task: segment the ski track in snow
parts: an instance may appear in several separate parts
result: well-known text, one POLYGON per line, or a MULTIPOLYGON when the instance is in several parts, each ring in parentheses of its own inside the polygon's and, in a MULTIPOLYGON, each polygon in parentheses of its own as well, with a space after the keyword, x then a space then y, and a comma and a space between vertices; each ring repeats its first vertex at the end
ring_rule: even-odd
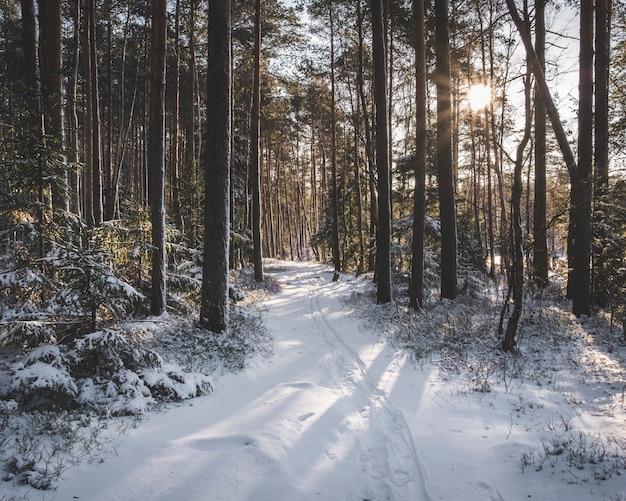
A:
MULTIPOLYGON (((363 465, 368 477, 365 485, 358 486, 359 492, 349 494, 348 499, 430 499, 425 491, 421 467, 414 446, 412 437, 403 416, 389 401, 386 394, 369 375, 368 368, 358 354, 348 343, 326 314, 321 304, 324 297, 324 288, 328 286, 321 277, 318 283, 314 283, 306 293, 309 315, 316 335, 321 336, 329 349, 326 356, 330 382, 336 384, 342 393, 350 402, 355 417, 350 424, 350 433, 354 434, 359 447, 358 459, 363 465)), ((387 371, 393 371, 394 367, 390 366, 387 371)))
POLYGON ((430 501, 430 497, 411 433, 402 413, 393 406, 384 388, 391 389, 402 365, 397 354, 369 332, 362 332, 358 319, 352 316, 341 299, 349 296, 358 283, 345 274, 339 282, 332 282, 332 271, 327 266, 308 263, 270 263, 266 271, 281 283, 283 290, 267 301, 267 326, 276 333, 274 357, 256 362, 242 374, 226 376, 216 382, 214 393, 155 415, 119 443, 118 456, 108 458, 101 464, 82 464, 69 470, 50 499, 133 500, 263 500, 430 501))
MULTIPOLYGON (((117 441, 116 453, 66 469, 55 490, 34 492, 30 487, 0 482, 0 500, 17 499, 113 501, 420 501, 441 500, 502 501, 528 499, 584 501, 591 500, 626 499, 622 479, 617 475, 601 486, 593 482, 571 483, 571 479, 591 474, 572 470, 564 460, 541 472, 520 472, 520 454, 541 446, 544 436, 556 433, 547 425, 570 417, 572 410, 562 391, 533 383, 516 382, 519 392, 468 393, 466 379, 452 377, 433 363, 417 369, 402 350, 395 351, 381 335, 364 326, 344 301, 369 285, 346 274, 334 283, 330 267, 314 263, 267 261, 266 273, 279 281, 283 289, 267 300, 266 326, 275 333, 273 357, 254 361, 245 371, 216 378, 213 393, 148 415, 146 421, 117 441)), ((585 427, 607 436, 623 437, 623 415, 616 403, 615 417, 585 414, 585 427)), ((576 385, 575 374, 563 373, 559 378, 576 385)), ((575 386, 582 391, 588 386, 575 386)))

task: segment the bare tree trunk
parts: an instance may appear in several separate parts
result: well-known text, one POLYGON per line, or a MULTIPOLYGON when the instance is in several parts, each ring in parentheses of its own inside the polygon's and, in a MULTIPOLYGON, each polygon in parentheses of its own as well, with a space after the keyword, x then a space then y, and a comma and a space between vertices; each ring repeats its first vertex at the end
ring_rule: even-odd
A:
POLYGON ((171 141, 172 201, 174 220, 179 231, 184 235, 184 220, 182 216, 182 211, 180 177, 180 152, 179 148, 180 138, 180 0, 176 0, 174 42, 174 80, 173 85, 174 103, 174 107, 172 123, 171 141))
POLYGON ((524 44, 534 74, 564 160, 569 172, 572 188, 572 210, 570 214, 570 242, 574 244, 568 249, 568 256, 571 260, 572 269, 569 277, 568 292, 573 301, 572 311, 575 315, 590 314, 591 305, 589 260, 590 256, 591 226, 591 159, 593 143, 587 135, 591 134, 593 114, 589 117, 593 95, 593 1, 584 0, 581 6, 581 37, 579 107, 579 152, 581 165, 578 165, 573 154, 556 107, 552 99, 534 48, 525 27, 527 23, 522 21, 513 0, 506 0, 507 6, 524 44))
MULTIPOLYGON (((545 286, 548 282, 548 260, 546 226, 546 116, 544 100, 536 87, 535 92, 535 173, 533 221, 534 226, 533 257, 534 278, 536 283, 541 287, 545 286)), ((541 69, 545 72, 545 8, 546 0, 535 0, 535 48, 541 69)))
POLYGON ((374 71, 374 88, 376 107, 376 160, 378 179, 378 225, 376 239, 377 303, 387 303, 391 301, 391 226, 390 167, 388 161, 388 155, 387 88, 386 61, 384 37, 384 24, 381 0, 372 0, 371 6, 372 14, 372 24, 374 71))
POLYGON ((426 38, 425 27, 425 0, 413 0, 413 19, 415 30, 416 102, 416 148, 415 185, 413 211, 411 277, 409 293, 410 306, 415 309, 423 308, 424 265, 425 197, 425 179, 427 156, 427 121, 426 82, 427 78, 425 42, 426 38))
POLYGON ((338 280, 341 269, 341 255, 339 245, 339 221, 337 174, 337 156, 336 117, 335 94, 335 64, 334 60, 335 56, 334 41, 334 20, 331 0, 329 4, 330 48, 331 104, 331 189, 331 196, 330 194, 332 223, 331 236, 331 245, 334 269, 335 271, 334 280, 338 280))
POLYGON ((456 297, 457 275, 457 237, 454 168, 452 154, 451 105, 450 84, 451 80, 448 17, 448 0, 435 0, 436 50, 437 120, 437 158, 441 228, 441 298, 453 299, 456 297))
POLYGON ((261 0, 255 0, 254 37, 255 44, 254 61, 253 88, 253 96, 250 137, 251 137, 251 167, 250 171, 252 194, 252 219, 253 241, 253 258, 255 274, 255 280, 259 282, 263 280, 262 248, 261 233, 260 174, 260 75, 261 53, 261 0))
POLYGON ((54 172, 45 173, 53 179, 52 187, 52 198, 54 207, 67 211, 69 210, 68 191, 67 193, 68 180, 67 165, 65 155, 65 136, 63 114, 62 72, 61 6, 61 0, 50 0, 43 2, 39 2, 40 33, 40 66, 43 108, 46 134, 52 150, 60 154, 58 162, 47 162, 55 167, 54 172))
MULTIPOLYGON (((598 223, 609 220, 612 216, 610 212, 610 205, 606 199, 608 193, 609 183, 609 87, 611 0, 596 0, 595 60, 595 118, 594 122, 595 130, 595 206, 594 217, 598 223)), ((594 302, 603 308, 609 305, 610 296, 608 290, 609 279, 606 261, 599 241, 603 236, 600 232, 603 225, 597 224, 595 237, 596 243, 593 257, 594 283, 594 302)))
POLYGON ((151 208, 152 238, 152 276, 151 313, 156 316, 163 314, 166 309, 166 255, 164 186, 165 182, 165 63, 167 30, 166 15, 166 0, 152 0, 152 7, 151 14, 152 20, 150 62, 150 105, 148 159, 149 201, 151 208))
POLYGON ((207 93, 207 133, 207 149, 205 169, 204 256, 202 294, 201 323, 214 332, 224 332, 228 327, 229 308, 228 288, 230 224, 230 181, 229 177, 231 158, 231 29, 231 0, 213 0, 209 6, 209 69, 207 93))
MULTIPOLYGON (((515 344, 515 338, 523 307, 524 273, 523 241, 521 204, 522 192, 522 172, 524 161, 524 152, 530 139, 532 119, 531 101, 530 97, 531 89, 531 73, 529 68, 525 78, 525 123, 524 134, 517 148, 515 161, 513 185, 511 198, 512 214, 511 226, 512 238, 512 263, 509 281, 509 293, 513 291, 513 310, 508 320, 502 343, 502 349, 507 352, 511 351, 515 344)), ((502 337, 502 322, 504 314, 508 307, 508 303, 503 304, 503 310, 499 327, 499 333, 502 337)))
POLYGON ((117 202, 116 198, 118 193, 113 188, 113 80, 112 25, 111 0, 106 0, 104 9, 107 13, 107 98, 107 120, 107 129, 103 167, 104 187, 104 220, 110 220, 114 218, 117 202))
POLYGON ((98 70, 95 32, 96 26, 95 19, 94 0, 86 0, 86 17, 85 21, 86 31, 86 43, 87 49, 85 58, 87 62, 88 72, 86 85, 87 89, 87 101, 88 125, 87 140, 91 143, 89 147, 91 167, 91 175, 86 180, 92 183, 85 188, 90 192, 88 197, 92 211, 85 214, 88 218, 88 224, 100 225, 103 220, 102 166, 100 114, 98 82, 98 70))
POLYGON ((188 48, 189 58, 189 71, 190 87, 188 91, 187 107, 188 109, 186 139, 185 162, 184 166, 186 171, 184 174, 186 180, 187 196, 184 205, 187 209, 188 224, 186 226, 188 231, 187 240, 192 247, 198 239, 197 226, 195 223, 195 215, 198 208, 193 193, 193 187, 197 182, 197 177, 196 150, 199 149, 196 139, 196 134, 197 114, 196 105, 198 90, 196 55, 196 20, 197 0, 190 0, 189 27, 189 44, 188 48))
POLYGON ((34 0, 21 0, 22 26, 22 44, 24 55, 25 90, 24 95, 24 126, 27 143, 32 150, 37 164, 37 172, 35 181, 37 185, 37 221, 39 233, 38 242, 38 249, 39 257, 43 258, 45 250, 44 246, 45 220, 44 214, 45 200, 45 187, 43 167, 43 160, 36 154, 43 139, 44 132, 43 127, 38 80, 37 49, 37 27, 34 0))
POLYGON ((357 82, 364 122, 365 145, 365 149, 368 168, 368 174, 370 193, 370 242, 368 256, 368 271, 374 271, 375 266, 374 239, 377 229, 378 209, 377 180, 375 170, 375 164, 372 143, 372 133, 363 80, 364 69, 363 60, 364 45, 363 24, 363 18, 361 10, 360 0, 357 4, 357 15, 359 46, 358 57, 357 82))
POLYGON ((94 157, 93 153, 94 143, 94 121, 93 104, 94 100, 92 96, 94 89, 92 78, 93 74, 92 69, 92 54, 91 47, 93 43, 92 38, 92 34, 91 19, 93 15, 93 0, 85 0, 84 33, 84 38, 85 52, 84 56, 85 70, 85 133, 85 174, 83 180, 83 184, 84 202, 83 200, 85 220, 88 226, 92 226, 95 224, 94 211, 94 169, 93 165, 94 157))
POLYGON ((591 277, 590 270, 591 238, 592 234, 591 223, 593 149, 593 48, 594 4, 593 0, 581 0, 580 25, 579 88, 578 137, 578 163, 575 175, 572 179, 572 200, 570 217, 574 222, 573 227, 574 231, 573 242, 574 268, 571 277, 575 283, 572 289, 572 312, 576 315, 589 315, 591 311, 591 277))
POLYGON ((81 0, 76 0, 74 24, 74 56, 69 97, 69 126, 71 139, 70 143, 72 163, 75 171, 70 184, 71 188, 70 199, 71 203, 70 208, 76 214, 81 216, 82 212, 80 181, 81 177, 79 167, 80 160, 79 131, 78 113, 77 109, 78 87, 78 78, 80 55, 80 38, 81 0))

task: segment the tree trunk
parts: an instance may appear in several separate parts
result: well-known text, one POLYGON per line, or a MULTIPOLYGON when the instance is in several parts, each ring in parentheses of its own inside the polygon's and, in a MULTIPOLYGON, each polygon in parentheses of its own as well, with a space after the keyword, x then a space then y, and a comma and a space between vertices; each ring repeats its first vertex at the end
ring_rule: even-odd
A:
POLYGON ((261 52, 261 0, 255 0, 254 35, 254 46, 253 95, 250 136, 251 150, 251 166, 250 170, 252 198, 252 218, 254 276, 257 283, 263 280, 261 225, 260 182, 260 78, 261 52))
POLYGON ((94 0, 86 0, 85 19, 86 45, 86 52, 85 59, 87 67, 86 86, 87 130, 86 134, 89 144, 88 148, 89 156, 87 170, 91 170, 85 179, 88 184, 85 188, 89 209, 85 211, 88 224, 99 226, 102 222, 103 217, 102 170, 101 137, 98 80, 98 63, 96 45, 96 31, 94 0))
POLYGON ((596 241, 593 258, 594 284, 594 302, 603 308, 609 305, 609 297, 608 284, 609 280, 607 266, 601 243, 603 222, 611 219, 610 205, 606 199, 609 186, 609 81, 610 55, 610 34, 611 0, 596 0, 595 61, 595 190, 594 196, 595 200, 594 217, 597 223, 594 237, 596 241))
POLYGON ((24 122, 23 126, 28 147, 33 150, 33 157, 37 163, 36 176, 34 180, 37 185, 37 221, 39 233, 38 240, 38 253, 40 258, 44 257, 45 250, 44 246, 45 220, 44 214, 45 200, 44 193, 45 187, 43 167, 43 161, 35 152, 39 150, 39 146, 43 140, 44 131, 42 126, 37 69, 37 27, 34 0, 21 0, 22 26, 22 45, 24 53, 24 69, 25 87, 23 99, 24 109, 24 122))
POLYGON ((413 209, 411 278, 409 293, 410 306, 415 309, 423 308, 424 255, 425 179, 427 156, 427 123, 426 84, 427 76, 425 42, 426 38, 425 27, 425 0, 413 0, 413 19, 415 28, 416 106, 415 110, 416 118, 416 148, 415 185, 413 209))
MULTIPOLYGON (((525 80, 525 123, 524 134, 517 148, 515 161, 513 185, 511 198, 512 214, 511 224, 512 238, 512 263, 509 281, 509 293, 513 291, 513 310, 508 320, 502 343, 502 350, 508 352, 514 348, 517 330, 523 307, 524 271, 523 241, 521 204, 522 192, 522 172, 524 161, 524 152, 529 141, 531 133, 532 115, 530 94, 531 88, 531 73, 528 69, 525 80)), ((508 306, 506 302, 503 306, 503 313, 498 333, 502 336, 502 319, 508 306)))
POLYGON ((105 152, 103 160, 104 194, 104 220, 113 220, 115 213, 115 209, 117 205, 117 192, 114 198, 113 179, 113 69, 112 26, 112 9, 111 0, 106 0, 104 9, 107 13, 107 81, 106 90, 107 94, 106 105, 107 111, 106 116, 107 128, 105 148, 105 152))
POLYGON ((152 0, 152 9, 151 14, 152 20, 150 62, 150 103, 148 159, 149 189, 149 201, 151 209, 152 237, 152 273, 151 314, 157 316, 163 314, 166 309, 166 255, 164 186, 165 182, 165 66, 167 29, 166 20, 166 0, 152 0))
POLYGON ((74 58, 72 70, 70 90, 68 98, 68 105, 70 110, 69 117, 69 126, 71 158, 75 172, 70 183, 71 188, 70 197, 71 204, 70 208, 76 215, 82 216, 82 211, 80 181, 81 177, 78 167, 80 160, 80 143, 78 113, 77 100, 78 102, 78 80, 80 57, 80 32, 81 4, 80 0, 76 0, 74 23, 74 58))
POLYGON ((570 218, 574 221, 573 228, 574 232, 573 243, 574 268, 571 277, 574 283, 572 290, 572 312, 576 315, 589 315, 591 311, 590 257, 591 249, 591 212, 592 190, 593 144, 593 48, 594 4, 593 0, 581 0, 580 25, 579 88, 578 137, 578 163, 575 175, 572 179, 572 185, 576 184, 576 189, 572 189, 572 196, 570 218))
MULTIPOLYGON (((535 85, 535 177, 534 192, 533 225, 534 238, 533 243, 533 257, 534 279, 539 288, 548 284, 548 261, 546 223, 546 131, 546 114, 544 101, 539 91, 535 85)), ((545 8, 546 0, 535 0, 535 48, 541 69, 545 72, 545 36, 546 32, 545 21, 545 8)))
POLYGON ((372 0, 371 8, 372 12, 372 26, 374 70, 374 90, 376 106, 376 160, 378 179, 378 225, 376 238, 377 303, 387 303, 391 301, 391 224, 390 169, 388 158, 387 87, 386 62, 384 35, 384 24, 381 0, 372 0))
POLYGON ((52 183, 52 199, 55 207, 66 211, 70 210, 67 190, 68 182, 67 166, 64 154, 65 147, 63 111, 62 72, 61 9, 61 0, 49 0, 44 2, 39 2, 40 34, 40 65, 43 111, 46 135, 51 144, 48 144, 50 151, 58 153, 60 161, 50 161, 47 165, 54 165, 54 170, 46 174, 55 180, 52 183))
POLYGON ((330 193, 332 226, 331 233, 331 246, 334 269, 335 271, 334 280, 338 280, 341 269, 341 255, 339 245, 339 220, 337 174, 337 148, 336 125, 335 84, 335 64, 334 60, 335 56, 334 41, 334 23, 332 5, 332 1, 329 1, 330 51, 331 107, 331 195, 330 193))
POLYGON ((172 204, 174 220, 179 231, 184 235, 184 220, 182 216, 182 211, 180 177, 180 152, 179 148, 180 140, 180 0, 176 0, 174 40, 174 83, 173 81, 174 106, 172 122, 171 143, 171 168, 172 190, 172 204))
POLYGON ((364 69, 363 60, 364 45, 363 20, 360 0, 357 4, 357 20, 359 44, 358 56, 357 85, 363 114, 365 141, 365 149, 368 168, 368 174, 370 194, 370 233, 368 255, 368 271, 374 271, 375 264, 374 253, 374 237, 377 230, 378 199, 376 191, 377 182, 376 178, 374 156, 372 144, 372 135, 369 114, 363 80, 364 69))
POLYGON ((197 71, 196 66, 196 20, 197 0, 191 0, 189 6, 189 40, 188 44, 189 64, 189 88, 187 92, 188 97, 187 102, 187 119, 185 160, 184 164, 185 170, 186 199, 183 204, 186 208, 188 223, 186 226, 188 232, 187 237, 190 246, 195 246, 198 237, 195 217, 197 206, 193 188, 197 183, 196 149, 197 149, 196 132, 197 116, 196 103, 198 91, 197 71))
POLYGON ((586 0, 581 4, 581 48, 579 100, 579 152, 587 165, 578 166, 570 146, 556 107, 550 93, 536 53, 526 29, 526 23, 520 17, 513 0, 506 0, 507 7, 521 37, 539 90, 546 106, 546 112, 549 118, 570 176, 571 188, 570 234, 568 238, 568 255, 572 268, 569 275, 568 294, 573 300, 572 312, 577 315, 589 313, 591 308, 589 287, 590 281, 589 259, 590 255, 591 223, 591 161, 584 156, 591 156, 593 144, 586 137, 592 131, 592 126, 587 115, 593 94, 593 2, 586 0), (590 142, 586 151, 580 143, 590 142), (591 57, 591 67, 588 61, 591 57))
POLYGON ((205 168, 204 254, 201 319, 202 324, 213 332, 224 332, 228 327, 229 308, 228 288, 230 224, 230 181, 229 177, 231 154, 231 5, 231 0, 213 0, 209 6, 209 48, 207 100, 207 150, 205 168))
POLYGON ((436 46, 436 72, 435 76, 437 89, 437 160, 441 229, 441 298, 453 299, 456 297, 457 273, 457 241, 454 169, 452 154, 451 118, 451 79, 448 16, 448 0, 435 0, 436 46))

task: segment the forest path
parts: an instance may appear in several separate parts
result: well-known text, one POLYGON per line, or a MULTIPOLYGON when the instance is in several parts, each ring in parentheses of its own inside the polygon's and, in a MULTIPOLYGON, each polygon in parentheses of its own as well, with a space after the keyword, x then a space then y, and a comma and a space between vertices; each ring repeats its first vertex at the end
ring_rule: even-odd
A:
POLYGON ((392 403, 399 378, 415 387, 394 397, 412 401, 415 409, 423 397, 423 382, 400 372, 410 368, 405 356, 395 352, 376 336, 363 327, 344 300, 364 284, 348 275, 333 283, 331 268, 313 263, 268 262, 266 272, 281 284, 281 291, 267 300, 266 325, 276 334, 274 356, 258 361, 241 374, 225 376, 216 381, 215 392, 155 415, 122 440, 115 456, 98 465, 82 464, 69 470, 51 499, 132 500, 351 500, 430 500, 425 479, 405 417, 392 403))
POLYGON ((277 333, 276 348, 282 352, 281 360, 307 358, 308 362, 292 364, 297 370, 293 378, 304 383, 297 401, 303 411, 309 406, 312 410, 301 415, 311 417, 311 424, 298 430, 308 442, 310 452, 325 472, 318 481, 320 485, 333 484, 334 499, 405 499, 418 500, 429 499, 426 489, 421 466, 414 447, 412 435, 402 414, 390 401, 387 389, 392 387, 405 360, 365 329, 359 319, 352 315, 345 303, 358 284, 345 274, 339 282, 332 282, 332 273, 326 266, 307 263, 289 263, 289 268, 276 274, 284 289, 275 303, 271 302, 267 325, 277 333), (284 322, 285 315, 292 320, 284 322))

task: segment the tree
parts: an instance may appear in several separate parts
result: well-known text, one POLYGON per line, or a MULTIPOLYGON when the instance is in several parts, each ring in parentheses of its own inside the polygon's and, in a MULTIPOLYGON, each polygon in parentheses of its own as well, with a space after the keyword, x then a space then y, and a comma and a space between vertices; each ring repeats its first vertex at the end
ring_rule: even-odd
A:
POLYGON ((254 29, 254 57, 252 103, 251 122, 250 129, 251 157, 250 179, 252 196, 252 223, 253 245, 253 259, 255 280, 259 282, 263 280, 261 225, 260 178, 260 163, 261 159, 260 142, 260 124, 261 90, 260 72, 261 68, 261 0, 255 0, 254 29))
POLYGON ((205 196, 202 301, 200 318, 203 325, 213 332, 222 332, 227 329, 229 315, 228 290, 230 219, 230 187, 231 135, 231 0, 213 0, 209 7, 208 29, 209 35, 209 48, 207 102, 207 136, 207 152, 205 164, 205 196))
POLYGON ((456 297, 457 277, 457 244, 456 211, 454 170, 452 152, 451 80, 448 12, 448 0, 435 0, 435 27, 436 61, 435 79, 437 90, 437 165, 441 228, 441 298, 453 299, 456 297))
POLYGON ((149 201, 151 209, 152 239, 152 278, 151 313, 158 316, 164 313, 166 308, 166 248, 165 225, 165 199, 164 195, 165 175, 165 62, 167 26, 166 22, 167 4, 166 0, 152 0, 151 16, 152 20, 150 60, 150 105, 148 151, 149 185, 149 201))
POLYGON ((40 34, 40 63, 42 97, 46 135, 52 142, 48 150, 52 152, 58 152, 58 159, 49 158, 48 166, 61 166, 50 173, 54 180, 52 186, 53 203, 56 207, 69 211, 69 205, 67 189, 68 180, 65 160, 62 156, 64 149, 62 74, 61 10, 61 0, 49 0, 44 2, 39 2, 40 34))
POLYGON ((24 69, 24 87, 23 91, 24 121, 23 125, 26 147, 30 152, 37 165, 36 171, 37 197, 37 215, 39 235, 38 242, 39 259, 44 257, 44 235, 45 227, 44 208, 45 204, 44 195, 45 186, 42 161, 38 156, 39 145, 43 138, 43 131, 41 125, 40 108, 37 73, 37 41, 36 37, 37 29, 34 0, 21 0, 22 28, 21 32, 24 57, 23 61, 24 69))
POLYGON ((378 223, 376 239, 377 303, 387 303, 391 301, 391 208, 390 185, 390 171, 388 149, 388 116, 386 59, 383 12, 381 0, 371 0, 374 71, 374 89, 376 108, 376 161, 378 184, 378 223))
MULTIPOLYGON (((513 294, 513 310, 508 320, 502 341, 502 350, 508 352, 514 348, 518 323, 522 313, 523 303, 524 277, 524 262, 522 216, 521 203, 523 186, 522 181, 522 172, 524 161, 524 152, 531 136, 532 113, 531 104, 531 73, 528 68, 525 79, 525 124, 523 136, 518 144, 516 152, 511 199, 511 209, 512 215, 511 219, 512 245, 512 264, 509 275, 509 295, 513 294)), ((503 317, 508 307, 508 301, 503 307, 498 333, 502 336, 502 327, 503 317)))
POLYGON ((328 6, 329 12, 330 42, 330 57, 331 101, 331 198, 330 196, 332 216, 331 241, 332 255, 335 272, 334 280, 338 279, 341 268, 341 259, 339 241, 339 204, 338 200, 339 196, 337 182, 337 157, 336 108, 335 71, 335 33, 334 26, 333 1, 329 0, 328 6))
MULTIPOLYGON (((548 283, 548 258, 546 230, 546 115, 544 102, 539 90, 535 87, 535 135, 534 139, 535 149, 535 174, 533 220, 533 268, 535 281, 541 288, 548 283)), ((545 8, 546 0, 535 0, 535 48, 541 69, 545 72, 545 8)))
MULTIPOLYGON (((572 187, 570 219, 570 236, 569 240, 568 257, 572 266, 568 283, 568 289, 573 299, 572 311, 579 315, 590 311, 589 273, 590 237, 590 198, 585 194, 590 192, 590 175, 585 166, 579 167, 572 151, 556 106, 552 98, 527 28, 528 23, 521 19, 513 0, 506 0, 507 7, 524 45, 536 83, 541 95, 564 161, 567 167, 572 187)), ((594 92, 589 86, 588 67, 589 50, 593 55, 593 5, 591 5, 591 20, 588 19, 589 1, 585 0, 585 11, 581 10, 581 79, 580 91, 582 100, 590 99, 594 92), (588 47, 587 39, 591 39, 591 48, 588 47), (588 21, 591 21, 591 32, 589 33, 588 21)), ((586 141, 585 134, 590 133, 592 123, 588 123, 589 131, 583 131, 579 140, 586 141)), ((581 110, 585 115, 588 110, 588 104, 580 104, 581 110)), ((582 124, 579 120, 579 128, 587 123, 588 117, 584 116, 582 124)), ((590 151, 582 154, 588 155, 590 151)), ((579 154, 581 148, 579 143, 579 154)))
POLYGON ((85 40, 86 52, 85 56, 86 92, 85 98, 86 102, 86 125, 87 161, 85 181, 85 217, 89 225, 100 225, 103 220, 102 166, 100 115, 100 100, 98 86, 98 61, 96 47, 96 29, 94 0, 86 0, 85 17, 85 40))
POLYGON ((182 214, 180 167, 180 154, 179 150, 180 136, 180 56, 181 49, 180 44, 180 13, 181 9, 180 0, 176 0, 175 15, 174 44, 174 77, 173 90, 174 100, 171 139, 171 161, 172 197, 174 218, 178 229, 184 234, 184 222, 182 214))
POLYGON ((411 307, 417 309, 423 307, 424 251, 425 184, 427 140, 426 87, 427 73, 426 69, 425 30, 425 9, 424 0, 413 0, 413 20, 415 27, 415 49, 416 101, 415 112, 416 116, 415 167, 415 183, 413 216, 411 278, 409 294, 411 307))
POLYGON ((574 264, 570 279, 573 283, 570 289, 572 301, 572 312, 576 315, 589 315, 591 311, 590 254, 591 250, 591 232, 592 173, 593 159, 593 47, 594 0, 581 0, 580 21, 579 89, 578 136, 578 158, 577 167, 571 179, 571 196, 570 229, 573 233, 573 249, 571 249, 574 264))
POLYGON ((596 0, 595 60, 595 141, 594 145, 595 153, 594 163, 595 169, 595 190, 594 194, 595 206, 594 236, 595 240, 593 260, 594 280, 594 302, 603 308, 608 305, 608 295, 609 271, 606 265, 606 257, 603 246, 599 243, 605 235, 602 230, 605 226, 605 222, 611 218, 607 196, 609 188, 609 79, 610 57, 610 34, 611 0, 596 0))

